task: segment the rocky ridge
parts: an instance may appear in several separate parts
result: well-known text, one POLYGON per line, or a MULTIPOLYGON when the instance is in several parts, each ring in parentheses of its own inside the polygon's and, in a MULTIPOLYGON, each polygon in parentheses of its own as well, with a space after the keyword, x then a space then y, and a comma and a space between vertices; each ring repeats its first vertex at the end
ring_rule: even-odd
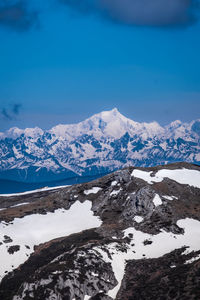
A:
MULTIPOLYGON (((200 170, 199 166, 182 163, 163 166, 148 168, 136 168, 130 167, 113 173, 92 182, 56 189, 10 197, 0 196, 0 219, 3 231, 23 220, 28 225, 25 221, 32 216, 47 217, 50 213, 55 214, 60 210, 72 212, 73 207, 79 203, 83 205, 90 202, 92 212, 101 222, 94 228, 92 227, 82 231, 75 231, 68 235, 61 235, 34 245, 34 249, 28 244, 15 245, 15 236, 0 236, 0 249, 6 250, 8 257, 16 257, 26 248, 27 257, 17 266, 5 270, 0 287, 0 299, 68 299, 95 300, 118 299, 199 299, 200 261, 200 246, 196 241, 200 232, 200 170)), ((61 230, 67 231, 63 222, 61 230)), ((81 215, 75 222, 81 222, 81 215)), ((82 205, 80 213, 84 211, 82 205)), ((87 218, 84 223, 90 222, 87 218)))

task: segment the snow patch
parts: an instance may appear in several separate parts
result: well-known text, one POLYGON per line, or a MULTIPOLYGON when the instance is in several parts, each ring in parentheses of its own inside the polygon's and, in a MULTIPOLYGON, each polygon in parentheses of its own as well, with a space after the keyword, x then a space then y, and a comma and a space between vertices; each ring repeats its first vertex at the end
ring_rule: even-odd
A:
POLYGON ((162 205, 162 201, 159 195, 157 194, 156 193, 153 199, 153 202, 156 207, 160 205, 162 205))
POLYGON ((146 258, 154 258, 159 257, 176 249, 186 246, 190 247, 190 251, 196 251, 200 249, 199 241, 197 238, 200 234, 200 222, 193 219, 187 218, 177 221, 178 226, 184 229, 184 234, 174 234, 167 232, 163 230, 159 234, 155 235, 151 235, 137 230, 133 228, 129 228, 124 231, 125 236, 128 236, 128 234, 132 233, 135 244, 134 250, 137 252, 134 255, 134 259, 141 259, 144 253, 146 258), (148 247, 143 244, 143 241, 147 239, 151 239, 152 243, 148 247))
POLYGON ((121 190, 121 188, 118 190, 113 190, 110 194, 110 196, 114 196, 118 195, 121 190))
POLYGON ((134 177, 142 179, 150 184, 152 184, 155 182, 159 182, 163 181, 164 178, 168 178, 177 182, 181 184, 187 184, 195 187, 200 188, 200 171, 187 169, 183 168, 184 169, 174 169, 176 170, 164 169, 160 170, 153 176, 150 175, 154 172, 151 171, 149 172, 136 169, 132 172, 131 176, 134 177))
POLYGON ((157 177, 152 177, 151 175, 153 172, 152 171, 148 172, 149 171, 144 171, 136 169, 134 170, 133 171, 131 175, 133 177, 139 178, 149 183, 149 184, 153 184, 155 182, 160 182, 164 179, 162 178, 160 178, 156 176, 157 177))
POLYGON ((197 256, 190 259, 185 262, 184 264, 188 264, 192 263, 200 258, 200 254, 198 255, 197 256))
POLYGON ((164 198, 171 201, 171 200, 175 199, 171 196, 163 195, 165 196, 161 196, 164 198))
POLYGON ((98 193, 101 189, 102 191, 102 188, 98 187, 93 187, 92 189, 86 190, 84 192, 85 195, 94 194, 98 193))
POLYGON ((167 169, 159 170, 156 174, 156 176, 163 179, 166 177, 175 181, 181 184, 187 184, 195 187, 200 188, 200 171, 187 169, 183 168, 184 169, 179 169, 171 170, 167 169))
POLYGON ((5 276, 5 271, 10 271, 26 261, 30 254, 34 252, 33 249, 34 245, 38 245, 56 238, 79 232, 83 230, 100 226, 101 222, 98 217, 94 216, 91 210, 91 202, 86 200, 83 204, 78 201, 71 206, 69 210, 61 209, 54 210, 54 213, 50 212, 45 215, 41 215, 37 214, 26 216, 22 218, 15 218, 12 222, 5 225, 5 223, 0 223, 0 242, 4 241, 4 235, 9 236, 12 240, 12 242, 5 244, 4 242, 1 246, 1 261, 4 262, 0 264, 0 279, 5 276), (11 246, 14 245, 20 245, 20 250, 11 255, 7 251, 6 246, 11 246))
POLYGON ((111 186, 115 186, 117 183, 117 181, 113 181, 111 184, 111 186))
POLYGON ((135 216, 134 219, 135 222, 140 223, 144 220, 144 218, 140 216, 135 216))

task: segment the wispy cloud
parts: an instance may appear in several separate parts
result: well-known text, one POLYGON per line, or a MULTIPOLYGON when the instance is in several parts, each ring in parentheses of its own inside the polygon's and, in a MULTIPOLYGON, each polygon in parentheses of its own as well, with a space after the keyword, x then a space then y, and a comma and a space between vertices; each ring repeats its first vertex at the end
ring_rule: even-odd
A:
POLYGON ((4 119, 8 120, 12 120, 12 118, 6 108, 3 108, 1 111, 1 113, 4 118, 4 119))
POLYGON ((112 21, 130 25, 157 26, 186 26, 191 24, 197 20, 197 16, 199 12, 199 0, 58 0, 62 3, 71 7, 84 14, 89 14, 94 13, 99 15, 112 21))
POLYGON ((21 104, 17 103, 15 103, 12 108, 12 110, 13 114, 18 115, 22 106, 21 104))
POLYGON ((25 31, 29 29, 38 22, 38 13, 37 11, 33 11, 28 8, 28 1, 26 0, 0 0, 0 26, 2 26, 19 31, 25 31))
POLYGON ((13 104, 9 107, 3 107, 1 110, 0 114, 1 118, 3 118, 5 120, 10 121, 16 119, 17 115, 19 115, 20 111, 22 107, 23 106, 19 103, 15 103, 13 104))

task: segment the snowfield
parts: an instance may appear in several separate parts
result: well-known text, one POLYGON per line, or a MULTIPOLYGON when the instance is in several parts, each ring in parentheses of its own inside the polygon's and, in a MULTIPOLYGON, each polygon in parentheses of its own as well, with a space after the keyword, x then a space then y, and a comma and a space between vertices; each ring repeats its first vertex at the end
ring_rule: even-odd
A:
POLYGON ((191 170, 183 168, 184 169, 171 170, 167 169, 159 170, 156 174, 157 177, 162 178, 168 177, 169 178, 181 184, 187 184, 194 187, 200 188, 200 172, 196 170, 191 170))
POLYGON ((56 238, 80 232, 80 231, 100 226, 101 222, 99 218, 93 215, 91 208, 91 201, 86 201, 83 203, 76 201, 69 210, 62 209, 58 209, 53 213, 48 213, 45 215, 35 214, 23 217, 24 218, 15 218, 12 222, 8 224, 4 222, 0 223, 0 242, 4 241, 6 236, 11 238, 13 242, 0 244, 1 255, 1 259, 4 263, 0 265, 0 280, 6 275, 5 271, 12 271, 12 269, 16 268, 21 264, 25 262, 33 251, 34 245, 38 245, 56 238), (10 255, 7 250, 8 250, 9 246, 20 245, 20 250, 10 255))
POLYGON ((178 169, 174 170, 166 169, 160 170, 154 175, 156 176, 152 176, 150 175, 154 172, 150 171, 150 172, 134 169, 131 175, 131 176, 142 179, 150 184, 152 184, 155 182, 159 182, 163 181, 164 178, 168 178, 177 182, 181 184, 187 184, 194 187, 200 188, 200 172, 196 170, 192 170, 183 168, 184 169, 178 169))

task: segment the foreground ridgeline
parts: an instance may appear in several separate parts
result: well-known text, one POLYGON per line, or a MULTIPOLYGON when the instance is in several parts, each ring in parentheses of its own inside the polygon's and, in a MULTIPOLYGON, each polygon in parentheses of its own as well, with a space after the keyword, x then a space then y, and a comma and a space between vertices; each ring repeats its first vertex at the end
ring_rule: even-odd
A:
POLYGON ((141 123, 135 122, 125 117, 119 113, 117 109, 112 109, 114 110, 101 112, 84 121, 77 124, 67 125, 58 125, 47 131, 37 128, 27 128, 24 130, 17 128, 12 128, 4 133, 0 133, 0 155, 1 159, 0 170, 0 178, 14 180, 31 182, 36 181, 40 181, 59 180, 65 178, 70 178, 80 176, 89 176, 97 174, 104 174, 130 165, 146 167, 160 164, 164 164, 181 161, 185 161, 196 164, 200 164, 200 155, 199 151, 200 143, 200 120, 193 121, 190 123, 183 123, 180 121, 176 121, 164 127, 155 122, 149 123, 141 123))
POLYGON ((176 163, 171 165, 148 168, 137 168, 129 167, 105 176, 92 182, 65 187, 51 188, 45 188, 41 190, 12 195, 0 195, 0 299, 7 300, 37 299, 66 300, 99 300, 182 299, 199 299, 200 249, 199 237, 200 233, 200 166, 184 163, 176 163))

